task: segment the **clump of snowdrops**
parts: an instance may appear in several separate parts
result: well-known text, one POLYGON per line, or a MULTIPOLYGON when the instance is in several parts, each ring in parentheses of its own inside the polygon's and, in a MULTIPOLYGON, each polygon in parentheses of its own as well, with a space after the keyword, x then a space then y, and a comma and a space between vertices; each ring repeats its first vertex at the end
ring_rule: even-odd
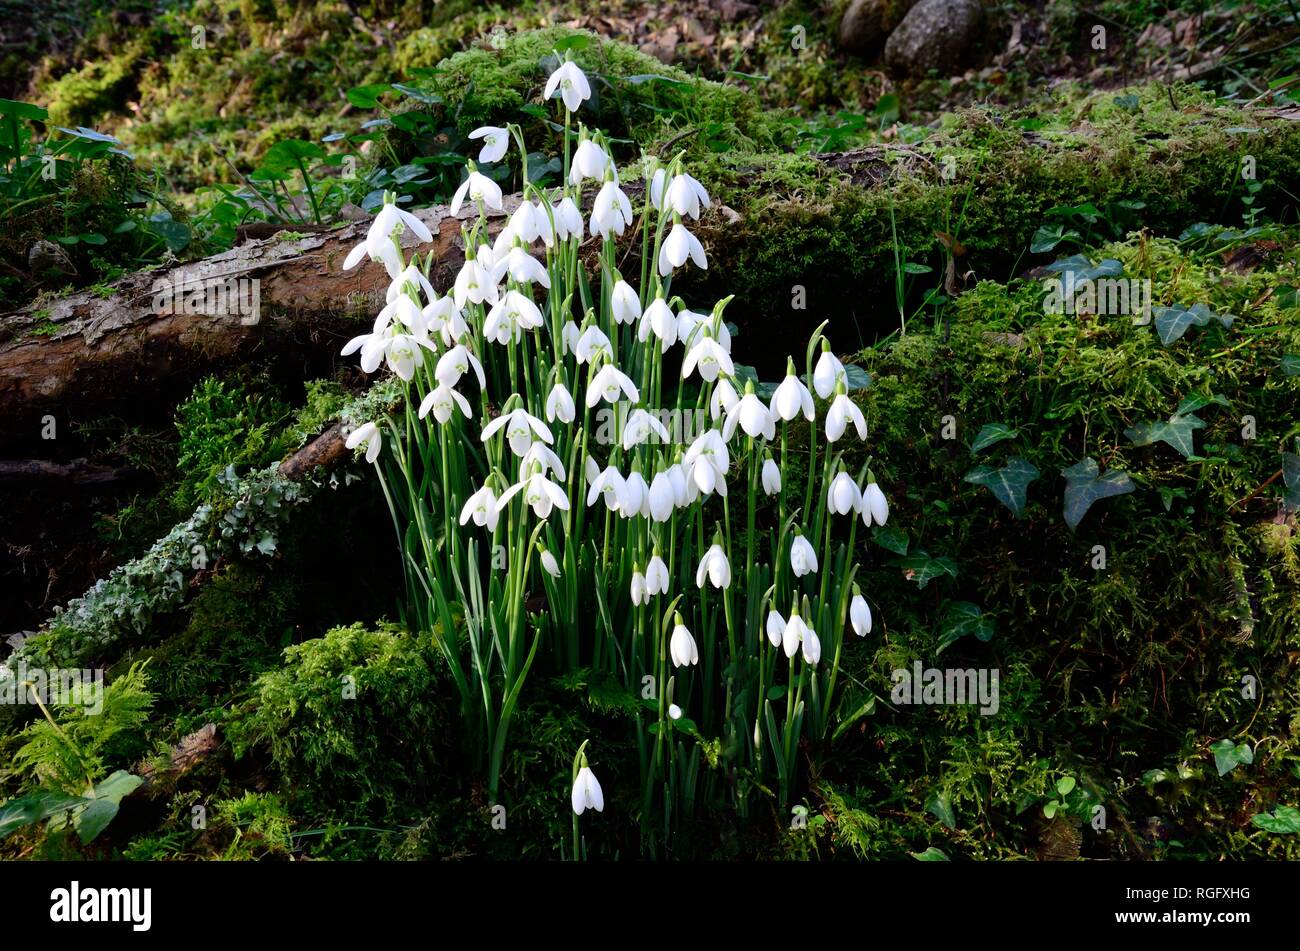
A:
MULTIPOLYGON (((616 679, 638 703, 634 730, 641 767, 641 789, 616 789, 649 832, 724 795, 744 814, 773 781, 783 807, 792 799, 801 736, 818 744, 849 715, 839 676, 844 634, 870 632, 872 613, 855 580, 856 527, 886 522, 889 506, 869 470, 846 472, 836 447, 846 438, 866 439, 867 421, 847 394, 847 373, 818 329, 767 399, 737 373, 723 299, 698 312, 670 290, 675 272, 709 265, 693 228, 711 197, 677 158, 643 160, 644 193, 635 207, 622 185, 605 136, 575 120, 591 86, 575 63, 565 60, 550 77, 544 96, 558 97, 564 131, 561 187, 525 186, 522 200, 493 239, 488 212, 504 212, 501 189, 477 167, 502 160, 514 145, 527 173, 528 151, 518 126, 476 129, 482 148, 450 206, 478 212, 461 227, 466 257, 451 289, 436 290, 428 279, 433 254, 405 256, 401 237, 432 241, 426 225, 389 199, 343 267, 369 260, 384 265, 392 281, 371 331, 346 344, 369 374, 385 366, 407 386, 404 410, 355 428, 346 442, 378 467, 400 542, 413 626, 434 636, 455 680, 471 744, 482 754, 491 799, 496 800, 511 719, 530 671, 538 667, 616 679), (641 255, 628 272, 621 270, 615 245, 639 235, 641 255)), ((574 764, 573 810, 604 809, 604 795, 583 746, 574 764)))

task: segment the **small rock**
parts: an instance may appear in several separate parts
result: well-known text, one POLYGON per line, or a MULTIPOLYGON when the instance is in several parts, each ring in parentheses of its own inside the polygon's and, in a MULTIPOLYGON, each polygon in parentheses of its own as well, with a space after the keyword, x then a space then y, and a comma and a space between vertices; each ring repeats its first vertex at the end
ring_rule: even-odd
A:
POLYGON ((933 68, 949 76, 960 66, 977 39, 983 19, 983 12, 979 0, 920 0, 907 14, 889 37, 885 47, 885 62, 895 72, 917 78, 924 76, 933 68))
POLYGON ((870 54, 878 51, 887 37, 899 24, 918 0, 852 0, 841 19, 838 35, 838 45, 843 50, 859 54, 870 54))
POLYGON ((28 268, 33 275, 38 278, 54 273, 65 275, 72 275, 76 273, 76 269, 66 252, 58 244, 45 240, 39 240, 29 247, 27 255, 28 268))

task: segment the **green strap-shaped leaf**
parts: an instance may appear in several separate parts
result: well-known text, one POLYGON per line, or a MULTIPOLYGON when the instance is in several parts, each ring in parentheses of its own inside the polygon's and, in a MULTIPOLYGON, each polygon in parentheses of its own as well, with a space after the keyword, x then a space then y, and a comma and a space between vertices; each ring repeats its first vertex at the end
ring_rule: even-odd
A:
POLYGON ((1111 470, 1101 475, 1097 462, 1089 457, 1060 472, 1067 481, 1064 498, 1064 517, 1071 530, 1075 530, 1094 502, 1104 498, 1134 492, 1135 486, 1126 472, 1111 470))
POLYGON ((1027 496, 1027 490, 1030 483, 1038 478, 1040 473, 1036 466, 1017 456, 1009 458, 1006 467, 998 469, 986 466, 980 466, 973 469, 964 476, 965 481, 984 486, 1018 518, 1022 515, 1027 496))

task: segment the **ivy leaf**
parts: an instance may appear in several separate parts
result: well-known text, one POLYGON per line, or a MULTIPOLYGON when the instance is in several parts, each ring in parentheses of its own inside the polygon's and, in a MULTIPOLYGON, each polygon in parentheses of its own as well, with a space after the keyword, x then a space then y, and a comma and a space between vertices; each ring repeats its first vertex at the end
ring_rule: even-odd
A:
POLYGON ((848 392, 866 389, 871 386, 871 377, 866 371, 855 365, 846 365, 844 369, 844 381, 848 392))
POLYGON ((924 852, 908 852, 914 859, 925 862, 940 861, 950 861, 947 855, 936 847, 932 846, 927 848, 924 852))
POLYGON ((386 83, 378 83, 353 87, 347 90, 345 95, 349 103, 358 109, 375 109, 379 103, 379 96, 387 92, 391 91, 392 87, 386 83))
POLYGON ((1005 467, 997 469, 987 466, 980 466, 973 469, 964 476, 964 481, 984 486, 1018 518, 1022 515, 1027 496, 1028 485, 1040 476, 1039 470, 1029 462, 1017 456, 1012 456, 1005 467))
POLYGON ((1272 814, 1266 813, 1258 814, 1252 817, 1252 824, 1261 829, 1276 834, 1295 834, 1300 833, 1300 810, 1292 806, 1278 805, 1272 814))
POLYGON ((1234 320, 1232 316, 1215 314, 1205 303, 1198 303, 1189 307, 1179 305, 1172 307, 1159 307, 1154 309, 1154 323, 1161 342, 1166 347, 1180 339, 1191 326, 1205 327, 1213 320, 1218 320, 1225 328, 1230 328, 1234 320))
POLYGON ((1134 492, 1135 486, 1126 472, 1111 470, 1102 475, 1095 460, 1089 457, 1060 472, 1067 481, 1064 497, 1064 517, 1071 530, 1075 530, 1094 502, 1108 497, 1134 492))
POLYGON ((108 825, 117 814, 120 807, 118 802, 108 799, 95 799, 75 816, 74 825, 83 844, 87 844, 94 840, 108 825))
POLYGON ((1289 354, 1282 356, 1280 365, 1285 376, 1292 377, 1300 375, 1300 355, 1289 354))
POLYGON ((1283 451, 1282 456, 1282 465, 1283 479, 1286 490, 1285 501, 1287 506, 1293 508, 1300 508, 1300 455, 1283 451))
POLYGON ((999 422, 984 425, 980 430, 970 448, 972 453, 977 453, 991 445, 1004 440, 1015 438, 1018 434, 1017 430, 999 422))
POLYGON ((1211 750, 1214 754, 1215 764, 1219 776, 1223 776, 1242 764, 1249 764, 1253 762, 1253 751, 1247 743, 1235 744, 1229 739, 1224 738, 1211 746, 1211 750))
POLYGON ((1125 430, 1124 434, 1137 446, 1146 446, 1158 441, 1163 442, 1175 449, 1185 458, 1190 458, 1194 453, 1193 432, 1197 429, 1204 428, 1207 424, 1192 413, 1181 415, 1177 413, 1166 422, 1152 422, 1136 425, 1125 430))
POLYGON ((1123 274, 1123 266, 1119 260, 1111 258, 1104 259, 1094 266, 1084 254, 1076 254, 1052 263, 1045 268, 1046 272, 1062 274, 1062 282, 1077 285, 1085 281, 1092 281, 1106 277, 1117 277, 1123 274))
POLYGON ((1216 405, 1231 409, 1231 402, 1224 396, 1220 394, 1205 395, 1201 394, 1192 394, 1183 399, 1175 411, 1175 415, 1184 415, 1196 412, 1210 405, 1216 405))
POLYGON ((895 525, 875 525, 872 530, 872 540, 881 547, 900 556, 907 555, 910 543, 906 531, 895 525))
POLYGON ((953 830, 956 826, 955 814, 949 797, 943 793, 935 793, 926 804, 926 810, 935 816, 946 828, 953 830))
POLYGON ((890 564, 902 568, 905 579, 914 581, 919 589, 923 589, 930 581, 945 575, 955 577, 959 574, 956 564, 952 559, 945 556, 933 558, 922 549, 911 554, 894 560, 890 564))
POLYGON ((969 602, 959 601, 950 604, 945 615, 941 628, 938 652, 942 651, 966 635, 972 635, 982 642, 988 642, 994 635, 994 625, 991 619, 983 615, 979 606, 969 602))

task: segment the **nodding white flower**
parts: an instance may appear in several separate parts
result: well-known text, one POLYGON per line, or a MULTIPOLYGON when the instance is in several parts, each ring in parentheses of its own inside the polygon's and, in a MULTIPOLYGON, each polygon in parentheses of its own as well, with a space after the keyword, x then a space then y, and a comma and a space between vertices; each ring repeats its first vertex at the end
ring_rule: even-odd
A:
POLYGON ((611 404, 616 404, 620 399, 620 393, 633 403, 639 402, 639 391, 633 382, 612 363, 606 363, 594 377, 588 387, 586 397, 586 406, 591 409, 602 399, 611 404))
POLYGON ((706 576, 715 588, 723 589, 729 587, 731 580, 731 571, 729 562, 720 544, 715 542, 707 551, 697 567, 696 577, 697 587, 703 588, 706 576))
POLYGON ((861 637, 871 632, 872 628, 872 615, 868 604, 865 599, 860 593, 855 591, 850 607, 850 621, 853 629, 857 635, 861 637))
POLYGON ((598 352, 602 351, 607 355, 612 353, 611 343, 608 337, 595 323, 590 323, 577 338, 572 350, 578 363, 580 364, 592 361, 598 352))
POLYGON ((550 280, 544 265, 520 246, 515 246, 496 264, 491 273, 492 280, 499 283, 507 272, 517 283, 538 283, 547 288, 550 288, 550 280))
POLYGON ((562 481, 567 477, 563 463, 557 454, 542 442, 534 441, 520 459, 520 471, 530 471, 534 462, 542 466, 543 471, 549 470, 555 474, 556 478, 562 481))
POLYGON ((821 355, 814 369, 813 378, 814 388, 819 398, 828 399, 834 392, 839 381, 845 374, 844 367, 829 349, 829 345, 824 341, 821 355))
POLYGON ((862 505, 862 494, 853 478, 846 472, 840 471, 833 480, 827 491, 827 502, 829 510, 834 514, 841 515, 858 512, 862 505))
POLYGON ((794 610, 785 625, 782 632, 782 642, 783 650, 787 658, 793 658, 798 651, 801 644, 809 629, 798 613, 794 610))
POLYGON ((486 302, 496 303, 499 296, 498 283, 492 279, 490 269, 476 257, 466 257, 457 274, 453 287, 452 295, 457 307, 463 309, 468 302, 479 304, 486 302))
POLYGON ((833 443, 843 436, 847 428, 848 423, 852 421, 860 439, 867 439, 867 428, 864 416, 860 408, 850 400, 845 392, 838 392, 827 414, 826 421, 826 436, 828 441, 833 443))
POLYGON ((448 322, 457 316, 457 309, 451 296, 440 297, 435 293, 429 297, 429 303, 421 309, 421 318, 426 331, 432 333, 444 330, 448 322))
POLYGON ((719 321, 715 322, 711 315, 703 314, 682 307, 678 314, 678 338, 688 350, 703 336, 713 337, 726 352, 731 353, 731 339, 730 332, 725 322, 719 321))
POLYGON ((473 368, 481 389, 486 389, 484 370, 476 356, 464 344, 459 344, 441 356, 435 368, 435 377, 440 384, 453 388, 469 368, 473 368))
POLYGON ((464 525, 472 518, 475 524, 481 527, 486 526, 490 532, 495 531, 499 520, 499 511, 497 507, 497 498, 490 486, 485 485, 469 497, 462 508, 459 517, 459 524, 464 525))
POLYGON ((591 234, 609 238, 611 231, 618 235, 622 235, 626 227, 632 223, 633 217, 630 200, 614 181, 606 181, 595 198, 589 220, 589 229, 591 234))
POLYGON ((726 496, 725 477, 730 465, 729 452, 721 434, 715 429, 710 429, 695 439, 683 457, 683 468, 691 481, 699 491, 707 495, 716 489, 721 496, 726 496))
POLYGON ((542 549, 540 556, 541 563, 545 571, 553 577, 559 578, 561 574, 561 570, 556 558, 548 549, 542 549))
POLYGON ((782 486, 780 469, 772 457, 768 456, 762 468, 761 477, 762 488, 767 495, 775 495, 780 493, 782 486))
POLYGON ((427 337, 408 334, 394 334, 385 341, 383 353, 387 365, 401 379, 408 382, 414 377, 415 370, 423 365, 423 349, 433 349, 427 337))
POLYGON ((597 497, 601 497, 609 511, 618 512, 624 492, 625 480, 621 474, 613 465, 609 465, 592 480, 590 486, 587 498, 587 506, 593 505, 597 497))
POLYGON ((484 337, 502 344, 521 339, 525 331, 543 326, 544 322, 541 312, 529 297, 516 290, 509 290, 491 309, 484 324, 484 337))
POLYGON ((459 187, 453 196, 449 209, 451 215, 456 215, 467 198, 476 204, 480 202, 489 210, 503 211, 501 188, 493 181, 475 170, 471 170, 467 178, 459 187))
POLYGON ((586 456, 584 460, 584 474, 587 485, 590 486, 599 476, 601 471, 599 465, 594 457, 590 456, 586 456))
POLYGON ((450 387, 440 384, 427 394, 419 406, 418 415, 422 420, 432 410, 437 421, 442 424, 447 423, 457 405, 468 419, 472 414, 470 405, 463 395, 450 387))
POLYGON ((543 98, 549 100, 559 91, 568 112, 576 112, 583 101, 591 97, 591 91, 587 78, 580 68, 570 60, 566 60, 551 74, 544 89, 543 98))
MULTIPOLYGON (((526 245, 530 245, 540 238, 547 247, 553 246, 555 238, 550 219, 545 208, 539 203, 524 200, 518 207, 511 217, 507 228, 502 231, 502 235, 509 233, 517 237, 526 245)), ((508 239, 505 246, 509 245, 508 239)))
MULTIPOLYGON (((670 209, 681 215, 685 215, 695 219, 700 218, 701 208, 708 208, 711 202, 707 191, 701 183, 687 173, 681 172, 671 178, 663 195, 664 211, 670 209)), ((658 201, 652 193, 652 200, 658 201)))
POLYGON ((666 276, 675 268, 684 264, 688 257, 701 270, 707 269, 708 264, 702 244, 679 220, 673 227, 661 247, 658 264, 660 276, 666 276))
POLYGON ((657 296, 645 310, 641 316, 638 331, 638 339, 644 344, 652 332, 661 342, 661 352, 665 353, 678 340, 678 322, 667 303, 661 296, 657 296))
POLYGON ((525 504, 533 508, 535 515, 540 519, 547 518, 554 507, 566 511, 570 508, 564 489, 547 479, 543 472, 538 471, 506 489, 497 501, 498 514, 503 511, 515 494, 523 491, 525 504))
POLYGON ((790 421, 802 413, 806 420, 811 421, 815 418, 815 410, 812 396, 805 384, 793 371, 793 363, 789 362, 786 378, 777 386, 772 399, 771 406, 774 413, 784 421, 790 421))
POLYGON ((819 663, 821 655, 821 648, 820 641, 813 628, 806 628, 802 638, 803 658, 806 663, 814 667, 819 663))
POLYGON ((680 508, 690 504, 694 499, 694 485, 688 477, 682 464, 678 462, 670 466, 666 471, 668 477, 674 493, 674 503, 676 507, 680 508))
POLYGON ((492 126, 482 126, 469 133, 468 139, 483 139, 483 145, 476 161, 486 164, 497 162, 505 155, 509 148, 510 138, 508 130, 504 128, 492 126))
MULTIPOLYGON (((449 297, 441 299, 448 305, 445 309, 446 317, 440 328, 441 335, 447 347, 453 347, 457 345, 469 335, 470 329, 462 311, 455 306, 453 298, 449 297)), ((433 323, 433 318, 429 316, 429 308, 425 308, 425 315, 431 327, 433 323)), ((441 302, 429 306, 437 308, 441 305, 441 302)))
POLYGON ((616 282, 611 294, 611 306, 614 322, 618 324, 631 324, 641 318, 642 313, 637 293, 628 283, 620 279, 616 282))
POLYGON ((670 581, 667 567, 660 555, 654 554, 647 565, 645 576, 646 580, 646 590, 648 595, 668 594, 670 581))
POLYGON ((558 419, 565 424, 572 423, 576 416, 576 407, 572 396, 563 382, 557 382, 551 389, 544 406, 544 414, 549 422, 554 422, 558 419))
POLYGON ((534 441, 534 435, 548 443, 553 442, 553 437, 548 427, 541 421, 520 407, 493 420, 483 427, 480 440, 485 443, 504 427, 510 448, 516 456, 524 456, 534 441))
POLYGON ((563 241, 573 237, 581 237, 583 233, 583 221, 581 213, 577 206, 570 197, 565 196, 558 204, 554 205, 552 210, 554 217, 556 239, 563 241))
POLYGON ((361 369, 367 374, 375 372, 381 362, 385 362, 402 379, 409 382, 413 377, 416 368, 423 365, 423 348, 433 349, 421 324, 415 334, 399 333, 382 314, 375 322, 373 332, 352 338, 342 349, 341 354, 346 356, 361 350, 361 369))
POLYGON ((421 308, 409 295, 403 293, 391 299, 380 311, 375 321, 374 328, 377 333, 392 326, 394 317, 407 328, 413 330, 424 330, 424 323, 421 308))
POLYGON ((645 576, 637 569, 634 568, 630 586, 632 602, 636 606, 640 606, 649 602, 649 596, 647 592, 647 585, 645 576))
POLYGON ((349 434, 344 442, 347 449, 354 449, 364 441, 367 447, 365 457, 367 462, 374 463, 380 454, 382 447, 382 434, 375 422, 367 422, 358 427, 349 434))
POLYGON ((396 279, 403 271, 397 264, 398 255, 396 248, 390 239, 399 224, 410 230, 423 242, 432 242, 432 234, 424 223, 415 215, 403 210, 394 203, 386 203, 373 220, 367 232, 366 239, 354 247, 344 260, 343 270, 351 270, 367 255, 373 260, 384 262, 392 278, 396 279))
POLYGON ((618 511, 624 518, 630 518, 638 515, 649 516, 649 487, 638 469, 633 469, 625 479, 618 511))
POLYGON ((766 620, 765 628, 768 639, 773 647, 781 646, 787 624, 783 616, 777 610, 770 610, 766 620))
POLYGON ((638 408, 631 413, 624 429, 622 443, 624 449, 629 450, 634 446, 646 442, 652 433, 658 436, 663 443, 671 442, 671 436, 667 428, 657 416, 643 409, 638 408))
POLYGON ((775 438, 775 418, 770 409, 750 390, 728 411, 723 430, 723 438, 728 441, 732 438, 738 423, 746 434, 753 438, 763 437, 770 440, 775 438))
POLYGON ((566 321, 561 330, 561 340, 563 352, 567 354, 576 354, 577 348, 580 338, 580 332, 578 327, 572 319, 566 321))
POLYGON ((721 373, 733 377, 735 372, 734 364, 728 352, 718 341, 711 337, 703 337, 689 350, 682 364, 682 379, 687 378, 697 367, 701 377, 708 382, 715 382, 721 373))
POLYGON ((609 158, 601 147, 589 139, 583 138, 575 151, 571 161, 570 184, 579 185, 586 178, 603 181, 607 170, 611 165, 609 158))
POLYGON ((869 527, 873 520, 877 525, 885 525, 889 515, 889 508, 887 500, 877 483, 871 482, 863 491, 861 511, 864 521, 869 527))
POLYGON ((675 500, 672 484, 665 472, 659 472, 654 477, 649 487, 648 498, 648 505, 651 518, 656 522, 665 522, 670 518, 675 507, 675 500))
POLYGON ((676 624, 673 630, 670 641, 670 655, 675 667, 697 665, 699 660, 697 645, 692 635, 682 622, 681 616, 677 615, 676 624))
POLYGON ((674 720, 680 719, 683 713, 680 707, 676 704, 670 704, 667 711, 670 718, 674 720))
POLYGON ((571 803, 575 814, 580 815, 588 808, 592 808, 599 812, 603 812, 604 804, 603 792, 595 774, 586 766, 582 766, 579 771, 574 783, 571 795, 571 803))
POLYGON ((720 378, 715 385, 710 400, 710 410, 711 418, 715 420, 731 409, 733 405, 739 401, 739 396, 730 381, 725 378, 720 378))
MULTIPOLYGON (((414 292, 423 291, 426 299, 431 302, 437 299, 437 294, 426 276, 415 264, 411 263, 395 278, 391 281, 386 293, 386 303, 391 304, 401 297, 412 299, 404 292, 408 284, 414 292)), ((404 319, 408 326, 415 327, 414 323, 404 319)))
POLYGON ((811 544, 802 534, 797 534, 793 541, 790 554, 791 567, 795 576, 800 577, 818 571, 818 561, 816 553, 811 544))

